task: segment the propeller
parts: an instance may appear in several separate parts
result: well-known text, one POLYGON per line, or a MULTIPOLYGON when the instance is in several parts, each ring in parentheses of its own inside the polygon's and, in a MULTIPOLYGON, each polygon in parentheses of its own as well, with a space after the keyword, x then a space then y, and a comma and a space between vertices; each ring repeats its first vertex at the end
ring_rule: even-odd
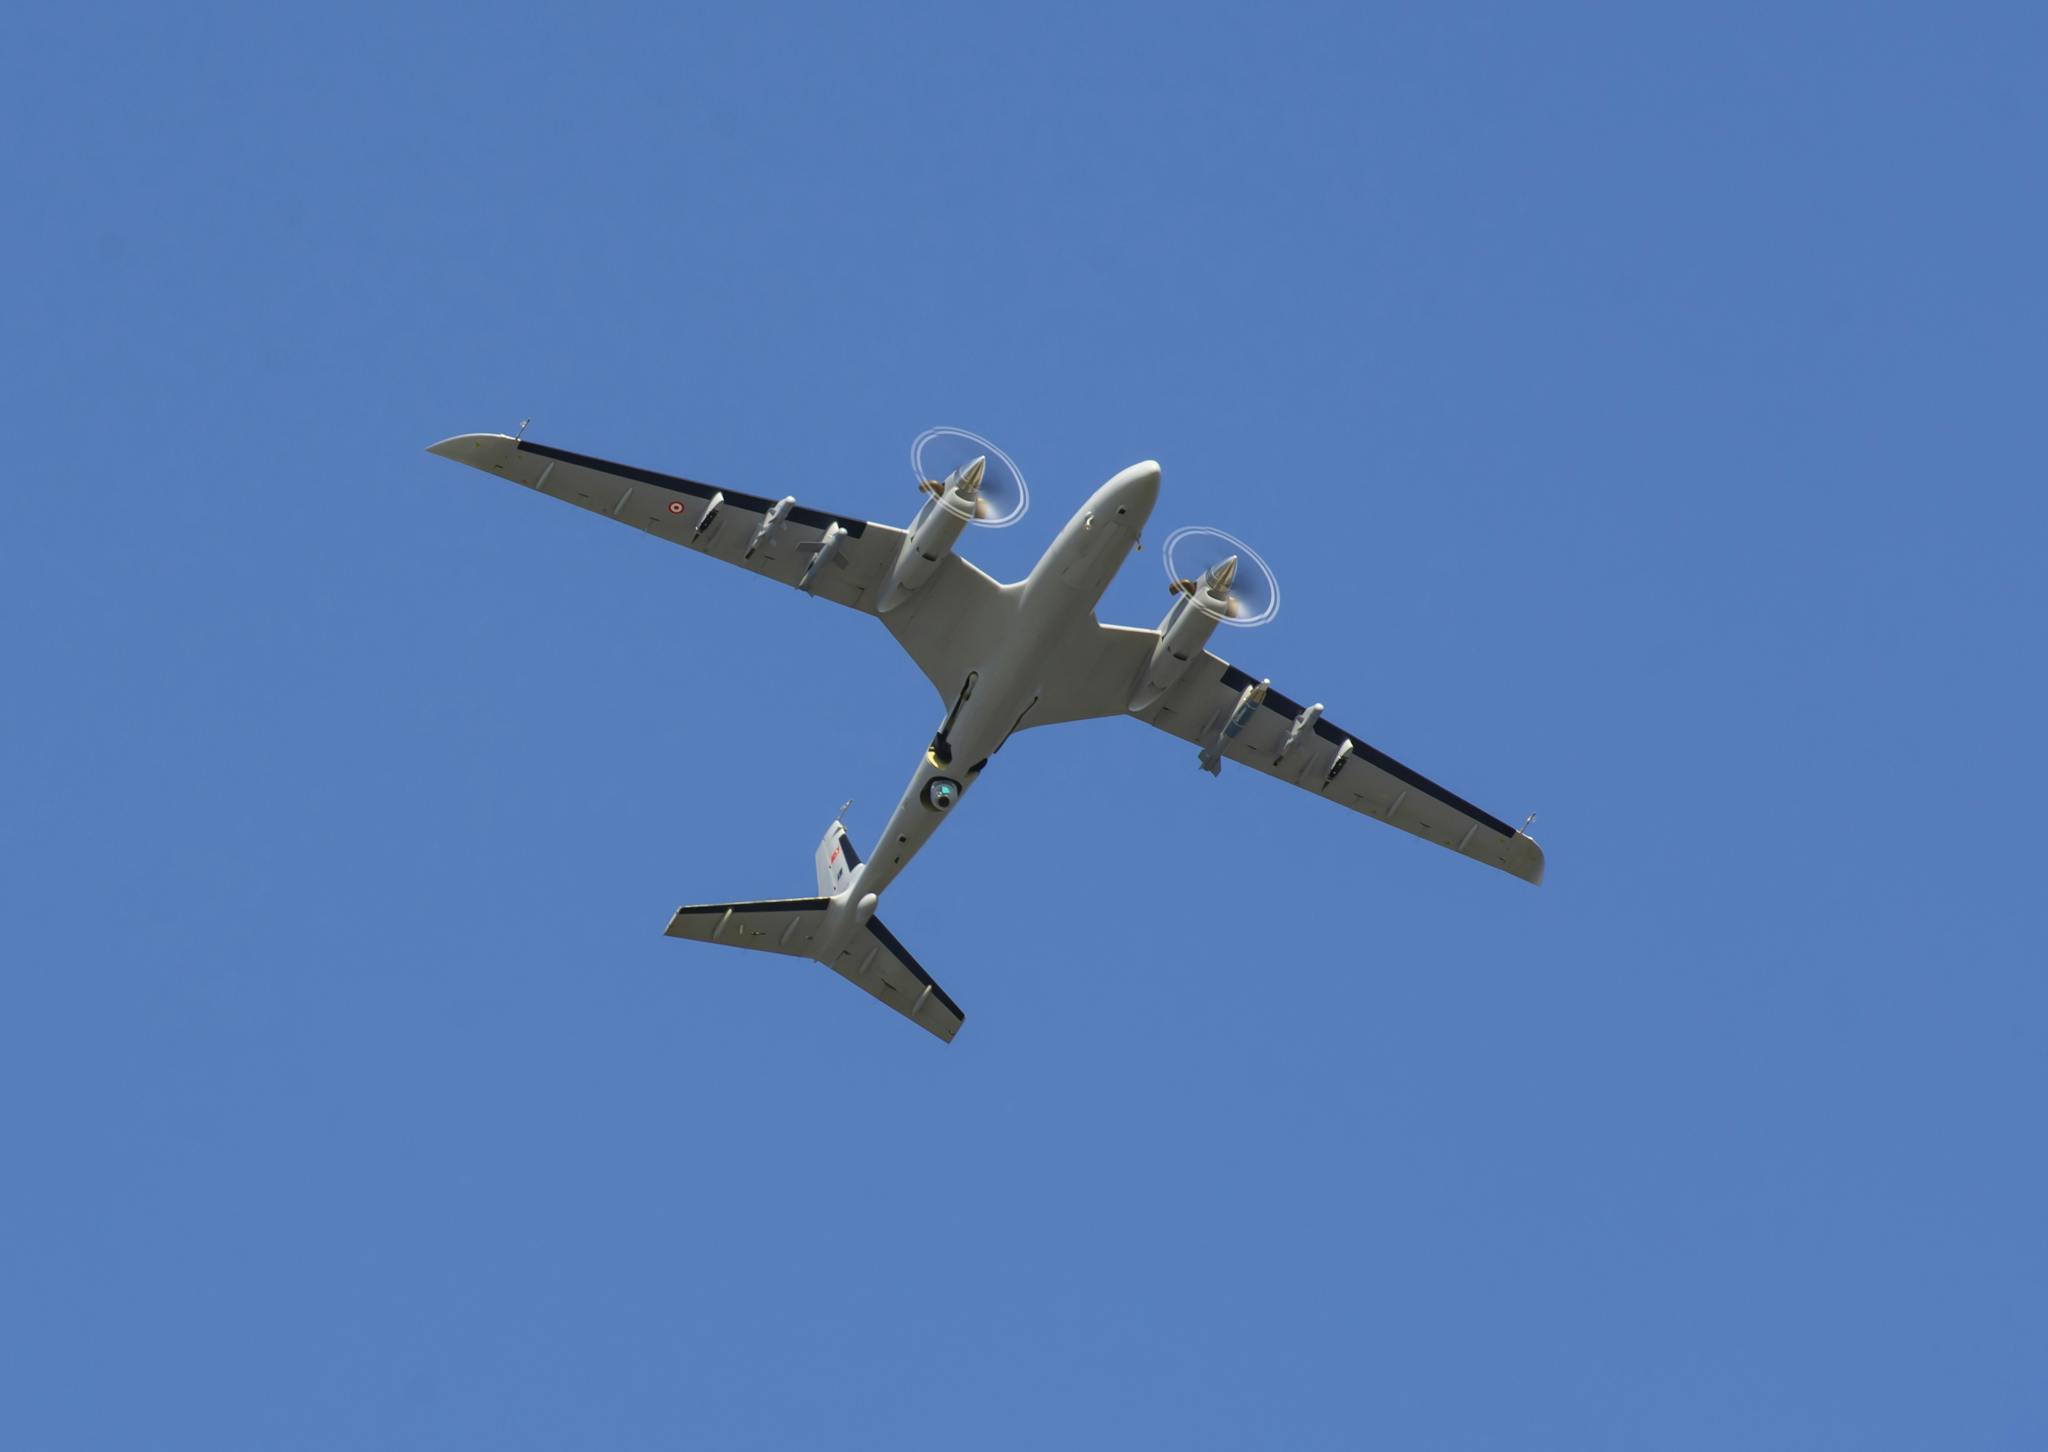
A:
POLYGON ((912 444, 911 461, 919 489, 938 496, 944 505, 971 522, 989 528, 1003 528, 1017 523, 1029 509, 1029 491, 1025 480, 1009 456, 985 438, 960 428, 941 427, 925 430, 912 444))
POLYGON ((1276 576, 1258 553, 1229 533, 1206 526, 1186 526, 1171 533, 1160 550, 1171 592, 1186 595, 1221 624, 1244 627, 1263 625, 1277 616, 1281 598, 1276 576))

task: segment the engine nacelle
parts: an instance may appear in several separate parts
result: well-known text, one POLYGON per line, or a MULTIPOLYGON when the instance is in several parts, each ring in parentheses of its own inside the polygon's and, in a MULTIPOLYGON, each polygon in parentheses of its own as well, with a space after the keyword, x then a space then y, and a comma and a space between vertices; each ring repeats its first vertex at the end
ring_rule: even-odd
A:
POLYGON ((963 504, 956 499, 957 487, 950 481, 942 492, 929 496, 912 523, 887 582, 880 593, 877 610, 884 613, 894 609, 928 581, 946 555, 952 551, 974 510, 971 499, 963 504))
POLYGON ((1219 621, 1218 615, 1196 598, 1197 586, 1180 595, 1158 629, 1159 640, 1127 708, 1132 711, 1141 711, 1153 705, 1179 681, 1195 658, 1202 654, 1219 621))

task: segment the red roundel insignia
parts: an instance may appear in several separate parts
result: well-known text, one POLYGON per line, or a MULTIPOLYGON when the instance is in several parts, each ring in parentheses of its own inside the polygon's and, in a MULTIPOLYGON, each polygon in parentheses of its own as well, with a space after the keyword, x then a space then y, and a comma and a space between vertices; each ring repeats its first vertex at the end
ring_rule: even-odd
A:
POLYGON ((684 513, 685 507, 681 501, 673 501, 668 505, 668 509, 671 514, 680 515, 684 513))

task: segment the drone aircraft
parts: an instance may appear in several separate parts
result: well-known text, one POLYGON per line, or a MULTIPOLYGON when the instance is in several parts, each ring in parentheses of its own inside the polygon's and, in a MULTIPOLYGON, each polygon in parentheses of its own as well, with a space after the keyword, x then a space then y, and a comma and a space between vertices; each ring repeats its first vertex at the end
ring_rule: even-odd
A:
POLYGON ((1028 504, 1028 488, 1007 454, 964 430, 929 430, 912 450, 922 503, 907 529, 607 461, 524 439, 474 433, 445 439, 428 450, 881 620, 936 688, 946 712, 868 859, 857 854, 840 815, 817 844, 815 897, 680 906, 667 935, 816 960, 941 1039, 951 1042, 965 1014, 875 914, 880 896, 979 779, 1013 732, 1096 717, 1132 716, 1196 746, 1200 768, 1219 775, 1225 760, 1247 766, 1531 883, 1541 882, 1545 858, 1534 840, 1330 722, 1319 703, 1303 705, 1206 650, 1217 626, 1260 624, 1278 609, 1278 585, 1255 552, 1219 530, 1178 530, 1163 547, 1173 602, 1156 630, 1098 623, 1094 610, 1146 527, 1158 496, 1162 470, 1149 460, 1120 471, 1081 505, 1025 579, 1003 585, 955 552, 968 524, 1013 524, 1028 504))

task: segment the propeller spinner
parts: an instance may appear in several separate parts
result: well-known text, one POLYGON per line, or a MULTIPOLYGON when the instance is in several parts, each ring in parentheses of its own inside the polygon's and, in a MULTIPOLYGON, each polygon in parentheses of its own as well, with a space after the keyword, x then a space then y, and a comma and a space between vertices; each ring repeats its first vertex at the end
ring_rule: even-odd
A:
POLYGON ((1258 553, 1229 533, 1209 527, 1192 526, 1180 528, 1168 536, 1160 552, 1172 592, 1188 595, 1194 603, 1222 624, 1244 627, 1266 624, 1277 615, 1281 600, 1276 576, 1258 553))
POLYGON ((920 489, 938 496, 945 506, 973 523, 992 529, 1016 524, 1029 508, 1028 486, 1010 456, 989 441, 964 429, 942 427, 926 430, 913 442, 911 462, 920 489))

